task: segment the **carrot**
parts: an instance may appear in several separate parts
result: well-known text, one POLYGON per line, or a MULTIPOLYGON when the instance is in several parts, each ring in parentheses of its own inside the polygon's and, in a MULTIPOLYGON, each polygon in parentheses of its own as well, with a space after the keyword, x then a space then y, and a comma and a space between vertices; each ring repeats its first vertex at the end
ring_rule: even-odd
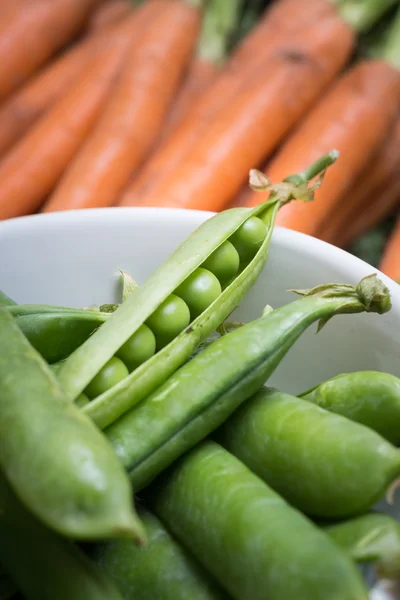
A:
POLYGON ((186 64, 194 47, 200 23, 200 13, 197 7, 186 1, 170 1, 155 15, 142 37, 129 54, 122 74, 114 92, 100 120, 44 208, 45 212, 82 208, 108 206, 114 203, 117 195, 127 182, 133 170, 139 166, 148 152, 159 130, 186 64))
POLYGON ((54 187, 58 179, 87 136, 103 108, 122 65, 124 58, 132 42, 138 23, 137 15, 109 36, 109 40, 95 53, 93 59, 66 95, 55 104, 53 108, 39 120, 5 157, 0 165, 0 219, 20 216, 35 211, 54 187))
POLYGON ((185 78, 164 123, 158 142, 167 139, 182 121, 201 94, 207 89, 216 78, 222 65, 226 59, 227 47, 238 17, 238 14, 242 0, 209 0, 205 14, 196 53, 192 60, 185 78))
POLYGON ((280 52, 268 61, 261 77, 256 76, 242 92, 238 93, 236 98, 209 123, 202 137, 178 168, 163 181, 158 193, 141 203, 145 206, 164 206, 218 211, 226 205, 240 189, 253 165, 259 164, 274 148, 293 125, 309 107, 325 86, 342 66, 348 55, 348 49, 352 42, 352 36, 341 20, 331 18, 322 22, 306 36, 302 33, 294 34, 287 52, 280 52), (341 36, 341 47, 337 49, 337 35, 341 36))
POLYGON ((397 282, 400 282, 400 218, 399 218, 395 227, 384 250, 379 266, 380 271, 397 282))
MULTIPOLYGON (((392 56, 385 50, 382 56, 388 60, 373 60, 361 62, 345 74, 304 120, 268 166, 265 173, 274 181, 288 172, 298 172, 326 150, 335 146, 341 153, 341 157, 327 174, 327 181, 323 188, 316 193, 316 201, 304 210, 294 207, 284 206, 277 218, 277 224, 292 229, 311 235, 318 236, 323 223, 332 216, 368 163, 384 141, 397 116, 400 99, 400 73, 392 56)), ((255 193, 247 204, 251 206, 260 203, 260 195, 255 193)), ((391 44, 391 48, 400 43, 400 36, 391 44)))
POLYGON ((83 26, 91 11, 101 0, 37 0, 33 2, 26 2, 22 8, 14 13, 12 18, 4 25, 0 26, 0 100, 18 87, 47 59, 76 35, 83 26))
POLYGON ((323 240, 342 247, 346 247, 359 237, 378 224, 389 215, 400 202, 400 118, 398 117, 396 125, 377 155, 373 157, 359 178, 346 196, 349 200, 338 208, 321 227, 319 237, 323 240))
POLYGON ((89 31, 98 31, 121 22, 124 19, 130 16, 134 7, 132 0, 108 0, 97 9, 89 22, 89 31))

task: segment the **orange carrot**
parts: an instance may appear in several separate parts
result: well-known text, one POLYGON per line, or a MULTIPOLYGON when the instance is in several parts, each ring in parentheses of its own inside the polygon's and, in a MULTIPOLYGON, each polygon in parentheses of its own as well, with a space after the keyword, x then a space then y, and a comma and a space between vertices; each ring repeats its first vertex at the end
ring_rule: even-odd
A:
POLYGON ((47 59, 68 42, 83 27, 90 12, 101 0, 37 0, 33 2, 26 2, 22 9, 15 12, 12 19, 5 25, 0 26, 0 100, 15 89, 47 59))
POLYGON ((131 15, 133 8, 133 4, 131 0, 108 0, 96 10, 89 23, 89 31, 97 31, 119 23, 124 19, 131 15))
POLYGON ((400 218, 399 218, 395 227, 384 250, 379 266, 379 269, 386 275, 390 277, 397 282, 400 282, 400 218))
POLYGON ((39 120, 5 157, 0 165, 0 219, 20 216, 35 211, 42 203, 46 195, 51 192, 60 176, 84 141, 102 110, 122 65, 137 28, 137 17, 109 36, 109 40, 96 53, 88 66, 66 95, 55 104, 53 108, 39 120))
POLYGON ((182 73, 194 47, 200 23, 200 12, 196 7, 185 1, 170 1, 158 11, 138 42, 129 54, 121 77, 101 119, 65 174, 55 192, 44 208, 45 212, 82 208, 108 206, 114 203, 117 195, 127 182, 133 170, 141 164, 156 137, 178 84, 182 73))
POLYGON ((400 202, 400 118, 398 118, 396 125, 381 149, 372 159, 357 181, 346 196, 348 200, 335 211, 326 222, 322 224, 319 236, 323 240, 342 247, 346 247, 356 239, 378 224, 392 212, 400 202))
MULTIPOLYGON (((4 103, 0 107, 0 157, 5 153, 50 106, 67 91, 73 81, 77 80, 97 50, 105 41, 108 33, 102 28, 99 32, 95 31, 90 37, 75 45, 45 67, 35 76, 30 79, 22 88, 18 90, 4 103)), ((109 27, 116 26, 112 22, 109 27)))
POLYGON ((269 60, 260 76, 255 76, 246 89, 237 94, 227 107, 221 110, 207 126, 201 138, 179 167, 160 183, 159 190, 141 204, 147 206, 165 206, 217 211, 224 207, 240 189, 247 177, 250 169, 267 157, 293 125, 299 119, 345 62, 353 39, 352 34, 340 19, 330 18, 322 22, 305 36, 303 32, 292 35, 292 40, 286 52, 279 52, 269 60), (342 41, 338 49, 338 35, 342 41))
MULTIPOLYGON (((291 54, 295 63, 295 41, 293 37, 295 31, 301 37, 305 36, 304 28, 309 21, 319 23, 330 17, 334 18, 337 9, 327 0, 308 0, 306 12, 303 4, 297 0, 278 0, 264 15, 257 26, 249 33, 233 54, 220 75, 192 107, 172 136, 164 141, 142 170, 140 174, 127 189, 120 200, 121 205, 138 205, 152 201, 160 195, 164 180, 179 166, 186 156, 200 140, 208 123, 221 111, 225 112, 231 101, 235 102, 238 94, 253 84, 253 77, 264 78, 264 71, 269 60, 276 64, 279 60, 279 55, 291 54)), ((337 33, 343 37, 343 50, 348 53, 353 41, 351 32, 342 22, 338 27, 337 33)), ((339 47, 337 55, 341 65, 343 63, 341 45, 337 39, 335 44, 339 47)), ((311 33, 307 30, 307 36, 311 38, 311 33)), ((322 37, 317 32, 318 40, 322 37)))

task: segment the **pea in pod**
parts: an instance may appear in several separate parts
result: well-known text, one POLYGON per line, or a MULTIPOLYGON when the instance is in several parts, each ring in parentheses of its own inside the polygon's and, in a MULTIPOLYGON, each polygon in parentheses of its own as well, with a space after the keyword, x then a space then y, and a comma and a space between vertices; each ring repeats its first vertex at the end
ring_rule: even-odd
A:
POLYGON ((355 562, 372 562, 377 563, 377 574, 383 578, 399 578, 400 574, 400 525, 398 521, 386 514, 372 512, 346 521, 333 524, 327 524, 323 526, 323 530, 340 546, 348 552, 355 562))
POLYGON ((98 566, 118 587, 125 600, 228 600, 227 594, 222 591, 216 582, 171 535, 158 518, 147 509, 139 506, 138 511, 141 519, 145 526, 148 539, 146 546, 142 548, 137 548, 130 542, 126 540, 111 541, 101 544, 97 544, 89 551, 91 557, 98 566))
POLYGON ((400 379, 391 374, 374 371, 360 371, 362 372, 345 373, 328 380, 300 395, 300 397, 334 413, 340 414, 354 421, 364 424, 377 432, 390 442, 396 445, 400 445, 400 379))
POLYGON ((144 536, 141 525, 133 509, 130 484, 118 460, 103 435, 90 420, 73 404, 65 396, 51 370, 21 332, 12 316, 4 308, 0 308, 0 346, 2 350, 0 362, 0 465, 17 495, 36 517, 58 532, 76 539, 94 539, 114 537, 131 537, 141 541, 144 536))
POLYGON ((272 191, 269 201, 253 209, 235 208, 216 215, 201 225, 149 278, 144 284, 134 290, 102 326, 64 362, 58 374, 62 388, 72 400, 82 392, 99 371, 119 350, 138 329, 150 319, 150 329, 153 316, 163 303, 168 301, 172 294, 188 298, 188 283, 199 268, 211 273, 205 266, 209 266, 214 252, 220 252, 223 245, 228 241, 240 245, 251 237, 246 224, 252 219, 264 228, 264 239, 253 240, 252 252, 243 257, 239 274, 219 294, 215 285, 212 300, 204 311, 198 297, 193 298, 190 327, 185 327, 175 338, 160 345, 160 351, 136 369, 127 377, 90 403, 84 410, 100 428, 105 428, 158 387, 187 360, 197 346, 226 319, 256 280, 266 262, 276 215, 281 205, 292 199, 305 196, 309 199, 310 192, 303 178, 312 178, 337 159, 337 153, 331 152, 306 171, 301 182, 269 187, 272 191))
POLYGON ((193 449, 155 482, 147 494, 156 513, 171 531, 237 600, 340 600, 366 600, 368 596, 360 577, 350 558, 317 527, 270 488, 260 479, 248 470, 246 466, 215 442, 207 441, 193 449))
MULTIPOLYGON (((3 475, 0 473, 0 560, 27 600, 122 600, 122 597, 114 585, 80 549, 70 541, 47 528, 29 512, 17 498, 3 475)), ((4 589, 8 589, 8 593, 16 590, 11 581, 3 578, 4 589)), ((4 600, 12 596, 3 595, 4 600)))
POLYGON ((400 474, 400 451, 375 432, 364 426, 339 415, 331 413, 311 403, 271 388, 264 388, 234 414, 224 425, 218 433, 218 440, 230 451, 292 504, 307 514, 324 518, 340 518, 352 516, 366 511, 385 494, 389 486, 400 474))
POLYGON ((366 278, 356 287, 336 284, 320 286, 306 292, 302 292, 305 296, 219 338, 177 371, 158 389, 105 430, 107 437, 124 466, 129 472, 135 491, 145 486, 158 474, 182 454, 207 436, 224 422, 240 404, 256 392, 269 377, 298 338, 316 320, 327 320, 336 314, 366 312, 386 312, 390 307, 390 295, 384 285, 374 275, 366 278))

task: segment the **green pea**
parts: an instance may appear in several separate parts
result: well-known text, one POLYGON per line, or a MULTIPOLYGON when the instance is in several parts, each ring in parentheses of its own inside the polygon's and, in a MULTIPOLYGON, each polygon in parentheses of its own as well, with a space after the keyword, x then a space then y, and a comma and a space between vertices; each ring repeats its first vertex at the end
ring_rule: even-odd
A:
POLYGON ((262 245, 267 233, 267 229, 265 223, 260 218, 253 216, 246 221, 234 232, 230 238, 230 241, 236 249, 239 254, 241 261, 245 262, 251 259, 257 252, 262 245))
POLYGON ((124 378, 130 374, 125 364, 117 357, 112 357, 104 366, 93 379, 86 388, 85 392, 88 397, 92 399, 95 398, 111 388, 124 378))
MULTIPOLYGON (((222 444, 298 509, 307 514, 317 517, 330 519, 349 517, 366 511, 384 496, 390 485, 400 474, 400 451, 371 429, 337 414, 331 413, 311 403, 271 388, 264 388, 237 411, 222 427, 218 435, 222 444)), ((272 319, 273 312, 268 318, 272 319)))
POLYGON ((185 301, 190 311, 191 317, 195 318, 211 305, 222 292, 220 283, 215 275, 209 271, 200 267, 193 272, 177 289, 175 293, 185 301))
POLYGON ((142 325, 121 347, 116 354, 125 364, 131 372, 154 355, 156 348, 156 341, 153 331, 146 325, 142 325))
POLYGON ((202 266, 211 272, 217 277, 221 284, 223 286, 231 282, 238 272, 240 261, 238 253, 232 243, 227 240, 216 249, 205 261, 202 266))
POLYGON ((171 341, 184 329, 190 324, 190 315, 189 308, 183 300, 174 294, 171 294, 154 312, 147 320, 147 325, 153 332, 156 338, 157 348, 163 347, 171 341))

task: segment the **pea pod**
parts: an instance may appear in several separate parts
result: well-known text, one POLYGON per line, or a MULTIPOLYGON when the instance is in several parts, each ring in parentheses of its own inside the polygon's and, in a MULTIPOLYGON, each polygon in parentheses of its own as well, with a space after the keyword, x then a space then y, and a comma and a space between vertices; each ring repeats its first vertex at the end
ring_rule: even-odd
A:
POLYGON ((157 517, 148 510, 143 508, 139 508, 139 514, 146 528, 148 539, 146 547, 142 548, 135 547, 131 542, 124 540, 113 541, 101 544, 96 544, 90 551, 90 556, 104 573, 117 585, 125 600, 227 600, 227 596, 210 576, 169 533, 157 517))
POLYGON ((314 403, 327 410, 344 416, 367 426, 381 434, 384 438, 396 445, 400 445, 400 379, 391 374, 373 371, 358 372, 341 374, 328 380, 300 395, 301 398, 314 403))
POLYGON ((297 339, 315 321, 328 319, 336 314, 367 311, 386 312, 390 306, 390 296, 384 285, 373 275, 361 281, 358 286, 326 285, 304 292, 305 296, 219 338, 177 371, 159 388, 138 405, 134 407, 106 430, 106 434, 117 455, 129 473, 136 492, 145 485, 178 457, 221 425, 241 403, 255 393, 272 373, 297 339))
POLYGON ((388 515, 376 512, 372 512, 343 522, 323 526, 324 531, 339 545, 346 550, 356 562, 376 562, 379 577, 399 578, 400 574, 400 523, 388 515))
POLYGON ((339 518, 352 516, 366 511, 384 495, 389 485, 400 473, 400 451, 370 429, 336 414, 330 413, 311 403, 271 388, 264 388, 225 423, 218 434, 218 439, 223 445, 290 502, 305 513, 324 518, 339 518))
MULTIPOLYGON (((252 249, 257 253, 250 262, 244 262, 238 275, 199 316, 195 317, 187 328, 117 385, 97 398, 85 408, 85 412, 103 429, 158 387, 187 360, 197 346, 226 319, 256 280, 267 260, 272 233, 278 208, 286 202, 301 195, 296 185, 287 183, 285 188, 279 187, 273 188, 269 201, 253 209, 235 208, 216 215, 202 224, 140 287, 135 289, 103 325, 65 361, 59 373, 60 384, 72 401, 89 383, 104 365, 120 348, 151 316, 170 295, 186 289, 182 284, 200 267, 236 232, 250 219, 260 217, 264 223, 265 239, 252 249)), ((336 153, 330 153, 317 162, 317 168, 310 168, 308 175, 311 179, 336 159, 336 153)), ((304 195, 307 189, 303 181, 301 191, 304 195)))
POLYGON ((0 465, 18 496, 37 517, 57 531, 76 539, 93 539, 123 536, 135 537, 140 541, 143 537, 142 527, 133 510, 129 482, 118 460, 103 435, 87 417, 66 398, 51 370, 37 352, 33 349, 8 312, 0 307, 0 346, 2 350, 0 361, 0 465))
POLYGON ((0 306, 10 306, 16 304, 14 301, 3 292, 0 289, 0 306))
POLYGON ((367 593, 350 558, 317 527, 286 502, 238 460, 216 443, 207 440, 195 448, 155 482, 148 492, 148 496, 157 514, 180 542, 189 549, 230 593, 237 600, 357 600, 367 600, 367 593))
MULTIPOLYGON (((23 593, 26 600, 122 600, 122 597, 109 579, 70 541, 48 529, 29 512, 25 508, 15 495, 2 474, 0 474, 0 560, 23 593)), ((12 585, 10 579, 7 584, 12 585)))

